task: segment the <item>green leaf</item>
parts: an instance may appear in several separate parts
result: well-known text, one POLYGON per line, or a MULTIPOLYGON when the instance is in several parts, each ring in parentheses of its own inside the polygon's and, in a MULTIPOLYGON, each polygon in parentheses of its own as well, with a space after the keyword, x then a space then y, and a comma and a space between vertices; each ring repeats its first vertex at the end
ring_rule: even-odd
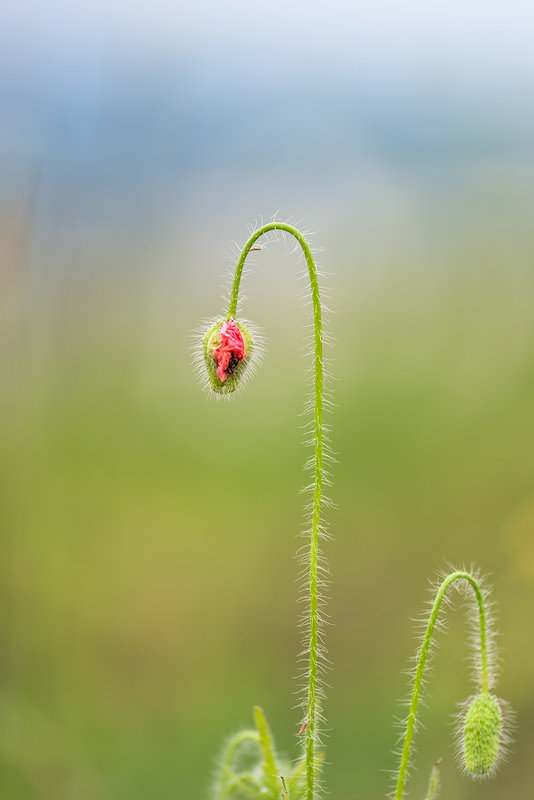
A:
POLYGON ((255 722, 259 737, 260 748, 262 753, 262 767, 265 786, 269 791, 269 796, 274 800, 278 800, 281 791, 280 780, 280 772, 277 763, 272 735, 263 712, 261 708, 256 706, 254 709, 255 722))

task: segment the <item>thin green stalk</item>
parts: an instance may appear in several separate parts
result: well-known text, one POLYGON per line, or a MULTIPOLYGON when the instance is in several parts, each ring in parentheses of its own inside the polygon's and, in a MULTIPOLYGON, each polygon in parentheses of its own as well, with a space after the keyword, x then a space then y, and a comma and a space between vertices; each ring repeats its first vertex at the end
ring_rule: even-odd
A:
POLYGON ((258 239, 266 233, 277 230, 287 232, 296 239, 304 254, 308 269, 313 307, 314 329, 314 482, 309 554, 309 667, 307 693, 306 736, 305 752, 306 756, 306 800, 314 800, 317 782, 317 767, 315 753, 318 730, 317 689, 319 644, 318 640, 319 620, 319 598, 318 575, 320 522, 324 478, 323 455, 323 402, 324 382, 322 316, 317 272, 310 248, 302 234, 293 226, 282 223, 275 222, 264 225, 254 232, 246 243, 238 260, 231 292, 227 319, 237 317, 237 307, 240 282, 246 257, 258 239))
POLYGON ((434 601, 418 657, 402 752, 394 798, 398 800, 402 800, 409 761, 411 747, 415 726, 419 701, 422 688, 423 675, 435 627, 442 602, 449 587, 457 580, 466 580, 473 589, 477 601, 479 622, 481 672, 480 676, 481 690, 487 693, 489 685, 485 603, 481 589, 475 577, 468 572, 456 571, 447 576, 439 588, 434 601))

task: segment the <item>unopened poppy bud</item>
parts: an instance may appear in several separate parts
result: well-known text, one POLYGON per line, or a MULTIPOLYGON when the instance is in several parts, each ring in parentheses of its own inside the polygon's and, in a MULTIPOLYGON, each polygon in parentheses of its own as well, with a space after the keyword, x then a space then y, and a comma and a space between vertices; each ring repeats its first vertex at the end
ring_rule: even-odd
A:
POLYGON ((255 349, 253 338, 247 326, 231 317, 228 319, 218 320, 209 327, 203 338, 203 359, 207 372, 210 389, 219 395, 230 394, 236 390, 245 372, 249 370, 251 359, 255 349))
POLYGON ((461 757, 466 770, 475 777, 482 777, 490 775, 496 768, 503 753, 503 703, 490 693, 483 691, 472 698, 468 703, 466 711, 461 717, 461 757))
POLYGON ((433 764, 430 776, 427 792, 425 800, 436 800, 440 789, 440 779, 439 760, 433 764))

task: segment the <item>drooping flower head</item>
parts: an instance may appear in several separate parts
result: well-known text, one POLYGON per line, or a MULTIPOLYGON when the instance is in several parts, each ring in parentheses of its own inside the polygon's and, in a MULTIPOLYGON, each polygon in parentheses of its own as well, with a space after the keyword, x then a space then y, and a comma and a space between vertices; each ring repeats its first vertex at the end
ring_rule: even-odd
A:
POLYGON ((220 319, 210 325, 203 337, 202 346, 202 361, 207 373, 208 381, 208 388, 220 395, 228 395, 237 389, 244 374, 250 371, 250 367, 257 348, 249 328, 242 322, 237 321, 232 317, 225 319, 220 319))
POLYGON ((483 778, 491 776, 496 770, 506 751, 506 745, 509 738, 509 724, 511 712, 506 703, 487 691, 482 691, 467 701, 459 717, 458 746, 460 760, 463 768, 475 778, 483 778))

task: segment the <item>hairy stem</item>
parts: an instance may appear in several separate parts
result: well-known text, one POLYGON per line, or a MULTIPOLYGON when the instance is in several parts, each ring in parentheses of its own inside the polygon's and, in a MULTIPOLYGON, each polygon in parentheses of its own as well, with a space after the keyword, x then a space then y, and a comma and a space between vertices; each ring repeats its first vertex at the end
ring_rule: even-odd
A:
POLYGON ((246 257, 257 240, 267 232, 277 230, 286 232, 294 237, 302 249, 308 268, 313 307, 314 332, 314 483, 309 552, 309 662, 306 717, 306 800, 313 800, 316 792, 317 770, 315 755, 318 719, 317 702, 318 647, 319 612, 318 607, 318 572, 320 520, 323 489, 323 398, 324 384, 322 316, 317 272, 310 248, 302 234, 292 226, 277 222, 264 225, 254 232, 246 243, 238 260, 229 303, 228 318, 236 316, 240 282, 246 257))
POLYGON ((478 582, 474 576, 467 572, 455 571, 446 577, 439 588, 434 601, 418 657, 402 752, 394 798, 398 800, 402 799, 409 762, 411 746, 414 732, 423 679, 423 675, 435 627, 442 602, 449 587, 457 580, 467 581, 473 590, 477 602, 479 617, 479 622, 481 673, 480 679, 482 692, 487 692, 489 685, 486 625, 486 613, 483 595, 478 582))

